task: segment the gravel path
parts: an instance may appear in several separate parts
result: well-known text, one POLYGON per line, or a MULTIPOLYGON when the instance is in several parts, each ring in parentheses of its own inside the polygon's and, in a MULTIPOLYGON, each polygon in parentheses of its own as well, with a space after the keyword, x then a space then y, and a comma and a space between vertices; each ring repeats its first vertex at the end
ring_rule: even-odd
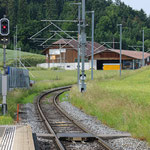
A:
POLYGON ((22 105, 22 108, 19 109, 25 113, 22 113, 20 116, 21 120, 20 123, 23 124, 29 124, 31 126, 33 134, 34 133, 47 133, 47 129, 46 129, 44 124, 41 118, 37 112, 36 106, 33 104, 30 103, 22 105))
MULTIPOLYGON (((97 135, 109 135, 122 134, 122 136, 125 132, 118 131, 111 128, 103 124, 95 118, 88 115, 87 115, 83 112, 77 108, 73 106, 69 102, 65 101, 65 102, 60 103, 60 106, 70 115, 79 122, 84 125, 84 127, 88 129, 93 133, 97 135)), ((147 143, 133 138, 130 138, 126 137, 128 138, 124 138, 114 139, 108 140, 108 141, 112 146, 115 150, 150 150, 148 147, 147 143)))
MULTIPOLYGON (((46 129, 44 124, 42 120, 41 121, 41 117, 39 117, 39 112, 38 114, 37 109, 35 105, 30 103, 22 105, 21 106, 20 111, 23 112, 19 115, 21 120, 20 119, 20 124, 27 124, 31 126, 33 134, 34 133, 41 133, 45 134, 43 133, 48 133, 47 129, 46 129)), ((49 139, 37 137, 38 142, 38 146, 39 150, 57 150, 53 139, 49 139)))

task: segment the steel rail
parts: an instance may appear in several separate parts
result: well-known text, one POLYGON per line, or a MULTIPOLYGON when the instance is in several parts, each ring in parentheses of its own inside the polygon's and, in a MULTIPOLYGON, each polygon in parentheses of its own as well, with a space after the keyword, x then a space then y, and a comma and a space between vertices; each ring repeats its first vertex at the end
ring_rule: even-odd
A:
POLYGON ((43 119, 46 126, 49 132, 54 135, 55 139, 56 142, 60 150, 65 150, 64 146, 62 144, 58 138, 53 130, 49 124, 49 123, 42 110, 40 106, 40 102, 42 98, 46 95, 51 93, 57 91, 69 88, 71 88, 71 86, 67 86, 65 87, 53 89, 49 91, 44 91, 46 92, 40 93, 42 94, 38 96, 37 99, 37 104, 38 110, 42 118, 43 119))
POLYGON ((82 125, 78 122, 72 119, 71 118, 67 113, 67 112, 62 109, 56 101, 59 96, 65 92, 69 90, 65 90, 65 91, 59 93, 55 96, 53 100, 55 105, 59 110, 59 111, 65 115, 65 117, 66 117, 75 124, 81 129, 85 132, 88 133, 89 133, 95 137, 96 137, 96 138, 100 144, 101 144, 106 148, 109 150, 113 150, 113 148, 107 143, 103 140, 97 136, 96 136, 91 132, 85 128, 82 126, 84 125, 82 125))
POLYGON ((58 92, 58 94, 54 96, 53 101, 54 104, 61 113, 73 123, 77 126, 83 131, 87 133, 89 133, 98 140, 99 143, 108 150, 113 150, 113 148, 107 143, 97 136, 96 136, 92 133, 90 132, 86 129, 78 122, 74 120, 68 115, 66 111, 62 109, 56 101, 60 95, 66 91, 67 91, 72 87, 70 86, 66 86, 64 87, 57 88, 47 91, 45 91, 38 96, 37 99, 37 104, 38 110, 42 118, 43 119, 46 126, 49 132, 54 135, 55 140, 60 150, 65 150, 64 146, 62 144, 57 136, 51 127, 49 123, 47 118, 45 116, 40 106, 40 102, 43 97, 51 93, 58 91, 61 91, 59 94, 58 92), (60 90, 65 90, 63 91, 60 90))

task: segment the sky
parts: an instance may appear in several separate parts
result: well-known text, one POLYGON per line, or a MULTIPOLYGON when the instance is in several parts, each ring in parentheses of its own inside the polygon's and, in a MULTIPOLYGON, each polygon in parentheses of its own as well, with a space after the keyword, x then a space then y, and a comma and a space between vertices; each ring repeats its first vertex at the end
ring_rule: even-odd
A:
MULTIPOLYGON (((142 8, 149 17, 150 15, 150 0, 121 0, 121 1, 130 6, 134 9, 139 10, 142 8)), ((112 0, 114 1, 116 0, 112 0)))

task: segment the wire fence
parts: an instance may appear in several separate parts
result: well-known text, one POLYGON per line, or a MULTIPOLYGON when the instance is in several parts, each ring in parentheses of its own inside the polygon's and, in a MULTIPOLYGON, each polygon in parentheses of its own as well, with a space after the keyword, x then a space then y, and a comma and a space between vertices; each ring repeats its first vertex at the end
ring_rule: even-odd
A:
POLYGON ((2 74, 0 72, 0 95, 2 92, 2 74))
MULTIPOLYGON (((13 67, 8 67, 8 90, 16 88, 29 88, 30 84, 29 71, 25 69, 21 69, 13 67)), ((0 95, 2 92, 2 75, 0 72, 0 95)))

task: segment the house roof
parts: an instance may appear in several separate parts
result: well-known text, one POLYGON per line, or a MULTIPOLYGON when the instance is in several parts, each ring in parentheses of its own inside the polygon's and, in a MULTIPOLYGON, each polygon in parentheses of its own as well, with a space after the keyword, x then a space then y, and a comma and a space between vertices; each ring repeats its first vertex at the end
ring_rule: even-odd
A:
MULTIPOLYGON (((125 56, 131 57, 137 59, 143 59, 143 52, 139 51, 123 50, 122 51, 122 55, 127 55, 125 56)), ((120 54, 120 50, 116 49, 108 49, 110 50, 119 54, 120 54)), ((144 59, 147 59, 145 58, 150 57, 150 53, 146 53, 145 51, 144 55, 144 59)))
MULTIPOLYGON (((69 45, 75 49, 78 50, 78 42, 79 41, 75 40, 70 39, 72 40, 66 39, 61 39, 57 41, 52 44, 53 45, 65 45, 65 44, 69 45)), ((100 43, 94 42, 94 53, 97 53, 103 50, 104 50, 108 49, 102 45, 98 44, 100 43)), ((92 42, 88 41, 87 40, 86 49, 86 56, 91 56, 92 42)))
MULTIPOLYGON (((51 46, 59 45, 63 46, 64 45, 68 45, 72 47, 76 50, 78 50, 78 42, 77 40, 69 39, 61 39, 53 43, 52 44, 51 46)), ((94 42, 94 54, 102 53, 103 52, 107 50, 120 54, 120 50, 118 49, 109 49, 102 45, 96 42, 94 42)), ((143 52, 137 51, 126 50, 122 50, 122 55, 125 55, 132 58, 139 59, 143 59, 143 52)), ((86 55, 87 57, 91 56, 92 42, 88 41, 87 40, 86 49, 86 55)), ((147 59, 145 58, 150 57, 150 53, 146 53, 145 51, 144 55, 144 59, 147 59)), ((44 52, 48 49, 46 49, 42 52, 44 52)))

